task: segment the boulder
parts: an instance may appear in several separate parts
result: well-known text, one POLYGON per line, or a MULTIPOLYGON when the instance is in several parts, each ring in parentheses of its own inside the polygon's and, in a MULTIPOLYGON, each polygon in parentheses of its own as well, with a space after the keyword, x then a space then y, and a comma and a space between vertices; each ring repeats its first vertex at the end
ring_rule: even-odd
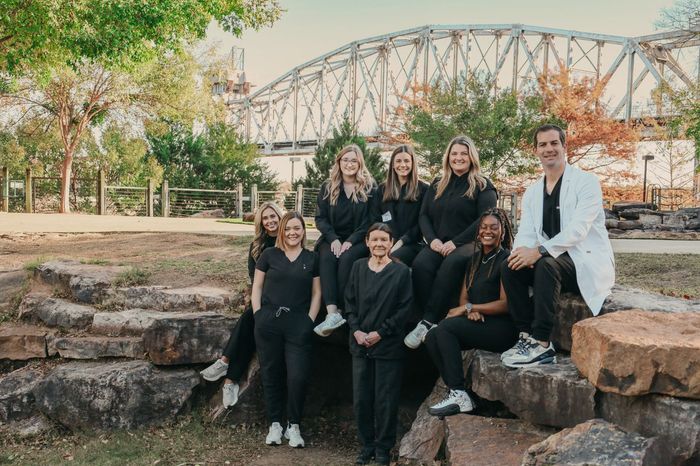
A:
POLYGON ((632 310, 624 313, 615 313, 577 323, 573 328, 573 345, 571 355, 573 361, 581 373, 600 390, 630 396, 658 393, 681 397, 700 399, 700 313, 691 312, 677 313, 652 312, 632 310))
POLYGON ((0 271, 0 311, 8 311, 13 310, 15 298, 24 291, 25 284, 27 281, 27 273, 23 270, 12 270, 10 271, 0 271))
POLYGON ((89 327, 92 323, 94 314, 97 312, 93 307, 74 303, 58 298, 54 298, 39 294, 29 293, 23 301, 20 307, 20 317, 27 320, 40 321, 44 324, 50 327, 57 327, 65 329, 83 329, 89 327))
POLYGON ((6 422, 29 418, 36 414, 35 401, 32 391, 39 382, 43 378, 43 374, 38 370, 26 367, 14 371, 0 378, 0 421, 6 422))
POLYGON ((151 325, 156 319, 165 319, 174 318, 183 314, 171 312, 163 312, 140 309, 130 309, 125 311, 113 312, 102 312, 94 315, 91 331, 97 333, 115 336, 122 335, 141 335, 147 327, 151 325))
POLYGON ((676 213, 674 214, 665 216, 663 224, 671 226, 677 226, 685 229, 686 223, 690 218, 686 215, 676 213))
POLYGON ((254 222, 255 220, 255 213, 253 212, 244 212, 242 216, 242 221, 245 222, 254 222))
POLYGON ((639 214, 639 221, 642 225, 642 227, 646 229, 651 228, 662 223, 663 218, 661 215, 654 213, 656 214, 639 214))
POLYGON ((600 419, 592 419, 569 429, 565 429, 530 447, 522 459, 522 466, 567 465, 610 466, 666 466, 668 459, 665 455, 663 446, 658 438, 646 438, 634 433, 627 433, 615 425, 600 419))
POLYGON ((609 219, 619 220, 619 216, 616 213, 609 209, 605 208, 604 211, 606 220, 609 219))
POLYGON ((447 391, 442 379, 438 379, 433 390, 430 394, 423 402, 418 409, 414 420, 409 431, 401 438, 399 449, 399 457, 403 460, 415 462, 422 464, 432 464, 444 442, 445 438, 445 423, 436 417, 428 414, 428 408, 442 399, 447 391))
POLYGON ((234 425, 264 422, 265 414, 265 408, 263 395, 262 381, 258 357, 254 356, 250 364, 244 380, 239 382, 239 395, 237 404, 233 407, 229 409, 223 407, 223 398, 222 391, 223 383, 219 382, 216 394, 208 401, 208 413, 211 420, 234 425))
POLYGON ((0 327, 0 359, 19 360, 26 360, 34 358, 43 358, 47 357, 46 341, 46 336, 50 334, 50 330, 30 325, 4 324, 0 327))
POLYGON ((35 278, 49 285, 58 287, 71 294, 75 300, 85 303, 99 303, 107 294, 115 279, 130 268, 123 266, 112 266, 85 264, 75 261, 49 261, 35 268, 35 278))
POLYGON ((447 438, 445 453, 449 464, 456 465, 483 466, 519 466, 525 452, 530 445, 541 441, 550 436, 551 432, 522 421, 515 419, 503 419, 483 417, 464 414, 447 417, 444 422, 447 438))
POLYGON ((239 303, 241 298, 238 294, 218 288, 204 286, 181 288, 170 288, 159 286, 135 287, 121 288, 111 291, 110 302, 124 308, 137 308, 164 311, 205 311, 224 310, 239 303))
POLYGON ((212 210, 200 211, 189 216, 192 218, 225 218, 225 214, 223 209, 214 209, 212 210))
POLYGON ((116 337, 94 336, 86 336, 84 337, 51 337, 47 338, 47 346, 49 355, 57 354, 66 359, 92 359, 120 357, 125 358, 144 358, 145 352, 142 337, 116 337))
POLYGON ((622 427, 624 430, 636 432, 647 437, 659 437, 669 449, 672 457, 664 464, 669 466, 679 464, 688 466, 700 464, 700 401, 659 395, 649 395, 637 397, 624 396, 612 393, 598 392, 597 408, 599 416, 622 427))
POLYGON ((632 209, 653 209, 654 207, 653 203, 648 203, 632 201, 622 201, 612 204, 612 212, 619 213, 625 210, 632 209))
POLYGON ((620 221, 617 219, 606 219, 605 222, 605 227, 608 229, 618 229, 620 221))
POLYGON ((642 223, 638 220, 620 220, 622 221, 618 222, 617 228, 624 231, 625 230, 630 230, 641 229, 642 227, 642 223))
POLYGON ((514 370, 508 368, 503 365, 498 354, 481 351, 476 351, 470 370, 473 391, 482 398, 501 401, 513 413, 522 419, 534 423, 557 427, 570 427, 589 419, 595 417, 595 388, 584 378, 580 377, 576 368, 568 357, 558 354, 558 363, 514 370))
POLYGON ((182 314, 166 319, 155 319, 144 332, 143 337, 144 346, 150 358, 155 364, 164 365, 205 363, 213 361, 220 355, 230 336, 230 332, 237 319, 211 313, 205 314, 182 314))
POLYGON ((21 438, 27 438, 41 435, 53 429, 52 423, 44 416, 40 414, 37 414, 29 418, 8 422, 10 423, 4 424, 0 423, 0 434, 4 434, 17 436, 21 438))
POLYGON ((687 230, 697 231, 700 230, 700 220, 696 219, 692 220, 690 220, 686 223, 685 228, 687 230))
POLYGON ((50 418, 71 429, 129 429, 161 423, 188 409, 193 390, 199 383, 199 375, 191 369, 162 370, 145 361, 109 362, 71 362, 55 368, 33 391, 38 408, 50 418))
POLYGON ((662 214, 660 212, 649 209, 641 208, 631 208, 620 211, 619 215, 622 219, 627 220, 641 220, 641 215, 654 215, 659 217, 659 219, 662 214))

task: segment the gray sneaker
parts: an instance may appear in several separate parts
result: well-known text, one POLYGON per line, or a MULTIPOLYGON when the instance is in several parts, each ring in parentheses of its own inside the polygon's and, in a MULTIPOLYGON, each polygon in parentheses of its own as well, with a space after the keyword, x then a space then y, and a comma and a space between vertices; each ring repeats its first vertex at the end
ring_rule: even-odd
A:
POLYGON ((320 336, 325 337, 329 336, 333 331, 343 325, 346 321, 339 312, 336 312, 327 314, 323 322, 318 325, 314 328, 314 332, 320 336))
POLYGON ((265 444, 269 445, 281 445, 282 441, 283 429, 279 422, 273 422, 269 429, 269 432, 266 438, 265 444))
POLYGON ((504 365, 511 368, 533 367, 531 366, 556 363, 556 353, 553 345, 550 341, 547 347, 541 346, 538 341, 531 337, 526 340, 525 345, 516 353, 503 359, 504 365))
POLYGON ((227 372, 228 368, 228 363, 223 362, 221 359, 217 359, 215 362, 200 372, 200 373, 205 380, 213 382, 219 379, 224 376, 227 372))
POLYGON ((295 448, 303 448, 305 445, 304 441, 300 434, 300 428, 298 424, 289 424, 285 432, 284 437, 289 440, 289 446, 295 448))
POLYGON ((518 340, 515 345, 511 348, 502 353, 500 357, 501 361, 508 357, 512 356, 522 349, 525 345, 530 335, 525 332, 520 332, 518 340))
POLYGON ((234 406, 238 400, 239 389, 239 385, 235 383, 231 383, 227 384, 224 384, 223 389, 223 407, 228 408, 234 406))
POLYGON ((437 325, 432 325, 422 320, 409 334, 407 334, 404 340, 404 344, 409 348, 414 349, 418 348, 423 341, 424 341, 425 337, 429 331, 437 325), (431 325, 430 327, 427 325, 431 325))

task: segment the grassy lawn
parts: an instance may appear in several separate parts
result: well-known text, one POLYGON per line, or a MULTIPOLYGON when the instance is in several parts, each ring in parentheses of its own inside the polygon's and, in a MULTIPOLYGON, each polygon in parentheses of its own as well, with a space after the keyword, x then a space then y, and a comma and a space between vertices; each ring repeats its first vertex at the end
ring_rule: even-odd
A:
POLYGON ((618 284, 625 285, 667 295, 690 299, 700 299, 700 256, 689 254, 653 254, 629 253, 627 254, 616 254, 616 280, 618 284))

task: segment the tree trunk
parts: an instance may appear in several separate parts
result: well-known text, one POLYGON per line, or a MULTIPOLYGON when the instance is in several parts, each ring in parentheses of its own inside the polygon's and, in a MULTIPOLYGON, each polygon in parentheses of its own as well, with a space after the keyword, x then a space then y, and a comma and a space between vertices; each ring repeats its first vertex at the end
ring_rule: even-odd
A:
POLYGON ((60 200, 59 213, 70 213, 70 186, 72 170, 73 152, 71 151, 66 151, 64 157, 61 169, 61 179, 60 200))

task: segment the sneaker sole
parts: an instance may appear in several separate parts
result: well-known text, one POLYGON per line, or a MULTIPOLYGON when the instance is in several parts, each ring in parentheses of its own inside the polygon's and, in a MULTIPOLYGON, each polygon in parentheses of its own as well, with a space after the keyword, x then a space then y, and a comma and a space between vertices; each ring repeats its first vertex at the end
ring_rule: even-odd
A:
POLYGON ((200 374, 204 380, 212 382, 215 382, 219 380, 227 374, 225 373, 223 373, 223 374, 216 377, 210 377, 206 376, 200 372, 200 374))
POLYGON ((423 342, 420 342, 420 341, 416 344, 409 343, 409 340, 408 342, 406 337, 404 340, 405 347, 406 346, 411 349, 417 349, 420 345, 423 342))
POLYGON ((280 441, 279 443, 275 442, 268 442, 266 439, 266 445, 271 446, 277 446, 281 445, 282 442, 280 441))
POLYGON ((458 405, 454 404, 446 407, 437 409, 429 408, 428 412, 430 415, 438 417, 444 417, 451 416, 463 413, 468 413, 474 410, 473 406, 470 410, 462 411, 458 405))
POLYGON ((302 443, 303 444, 292 445, 291 441, 289 444, 289 447, 294 448, 304 448, 304 444, 302 443))
POLYGON ((548 358, 546 358, 538 361, 526 363, 522 363, 504 362, 504 366, 511 368, 516 368, 514 369, 521 368, 534 367, 539 365, 556 364, 557 360, 556 356, 548 358))
POLYGON ((323 330, 319 330, 319 326, 324 324, 321 324, 318 326, 314 328, 314 332, 318 335, 322 337, 326 337, 330 335, 334 330, 340 327, 346 323, 346 319, 342 319, 340 322, 335 325, 331 327, 329 327, 323 330))

